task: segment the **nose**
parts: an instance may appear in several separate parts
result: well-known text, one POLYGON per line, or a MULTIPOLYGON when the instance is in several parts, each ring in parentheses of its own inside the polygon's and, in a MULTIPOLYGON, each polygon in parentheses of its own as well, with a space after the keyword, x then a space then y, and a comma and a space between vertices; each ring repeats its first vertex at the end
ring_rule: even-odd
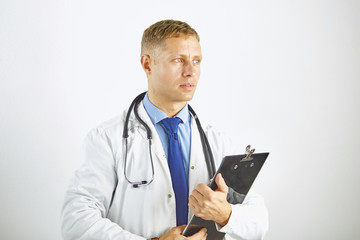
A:
POLYGON ((193 62, 189 61, 190 62, 187 62, 184 66, 183 76, 187 78, 195 76, 197 71, 196 67, 195 67, 193 62))

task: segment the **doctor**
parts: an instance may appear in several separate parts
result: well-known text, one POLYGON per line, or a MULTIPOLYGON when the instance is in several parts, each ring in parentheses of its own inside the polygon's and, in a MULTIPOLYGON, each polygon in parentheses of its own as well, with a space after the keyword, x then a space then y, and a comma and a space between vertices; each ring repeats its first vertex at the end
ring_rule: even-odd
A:
MULTIPOLYGON (((127 145, 122 137, 127 110, 120 116, 104 123, 92 130, 85 139, 84 148, 84 162, 73 178, 66 193, 62 214, 62 234, 64 240, 95 239, 102 240, 187 239, 207 239, 206 228, 191 236, 187 238, 181 234, 192 213, 202 218, 215 221, 219 231, 226 233, 225 239, 263 239, 268 227, 268 216, 262 197, 250 191, 242 204, 232 205, 226 201, 228 188, 221 175, 216 176, 217 190, 213 191, 207 187, 210 177, 208 173, 199 133, 196 127, 195 119, 189 111, 187 102, 192 99, 199 79, 202 56, 197 32, 187 24, 180 21, 166 20, 157 22, 144 31, 141 46, 141 64, 148 80, 148 91, 137 108, 139 117, 149 126, 152 136, 150 146, 147 136, 147 131, 131 111, 129 120, 127 145), (177 119, 175 125, 166 121, 170 119, 177 119), (180 164, 173 159, 181 158, 180 164), (170 125, 175 127, 172 131, 170 125)), ((205 133, 208 138, 217 167, 225 154, 234 154, 230 141, 210 126, 203 123, 205 133)))

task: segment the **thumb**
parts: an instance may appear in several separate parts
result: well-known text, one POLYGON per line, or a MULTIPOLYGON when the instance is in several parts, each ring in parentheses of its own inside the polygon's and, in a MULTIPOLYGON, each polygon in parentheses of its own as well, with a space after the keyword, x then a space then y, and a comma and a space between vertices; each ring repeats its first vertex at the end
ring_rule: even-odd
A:
POLYGON ((218 187, 217 191, 219 191, 223 192, 227 194, 228 192, 228 187, 225 182, 225 181, 222 176, 221 173, 218 173, 216 177, 215 181, 218 187))
POLYGON ((174 232, 178 234, 182 234, 183 230, 185 229, 186 225, 180 225, 182 226, 178 226, 173 228, 174 232))

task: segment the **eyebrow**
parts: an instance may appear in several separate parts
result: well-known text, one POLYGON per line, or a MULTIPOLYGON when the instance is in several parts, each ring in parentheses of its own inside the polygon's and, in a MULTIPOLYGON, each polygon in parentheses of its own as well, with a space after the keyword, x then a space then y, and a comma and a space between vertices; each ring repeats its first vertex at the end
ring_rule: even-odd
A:
MULTIPOLYGON (((186 54, 175 54, 173 55, 177 55, 184 58, 189 56, 186 54)), ((193 58, 195 58, 202 59, 202 55, 197 55, 193 56, 193 58)))

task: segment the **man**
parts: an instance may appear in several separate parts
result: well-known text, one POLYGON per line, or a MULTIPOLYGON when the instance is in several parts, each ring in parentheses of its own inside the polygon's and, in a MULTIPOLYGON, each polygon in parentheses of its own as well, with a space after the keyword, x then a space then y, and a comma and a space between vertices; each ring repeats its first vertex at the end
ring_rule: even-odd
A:
MULTIPOLYGON (((63 208, 62 233, 64 239, 145 239, 158 238, 162 240, 171 239, 207 239, 206 229, 201 230, 192 236, 187 238, 181 234, 192 212, 203 219, 216 221, 219 231, 226 233, 226 239, 262 239, 267 231, 267 211, 260 196, 250 192, 242 204, 232 205, 226 201, 228 188, 221 175, 216 176, 217 190, 213 191, 206 185, 210 178, 207 169, 199 134, 193 117, 189 112, 187 101, 192 100, 200 75, 201 52, 198 33, 183 21, 166 20, 155 23, 144 31, 142 42, 141 64, 147 76, 149 90, 137 108, 139 116, 149 127, 152 133, 152 142, 149 146, 147 132, 132 111, 129 119, 127 144, 122 138, 126 113, 101 125, 90 132, 85 141, 85 157, 83 165, 76 173, 67 191, 63 208), (171 130, 168 123, 176 118, 175 130, 171 130), (180 163, 173 160, 181 156, 180 163)), ((234 153, 228 141, 211 126, 206 126, 205 133, 210 143, 217 167, 225 155, 234 153)))

